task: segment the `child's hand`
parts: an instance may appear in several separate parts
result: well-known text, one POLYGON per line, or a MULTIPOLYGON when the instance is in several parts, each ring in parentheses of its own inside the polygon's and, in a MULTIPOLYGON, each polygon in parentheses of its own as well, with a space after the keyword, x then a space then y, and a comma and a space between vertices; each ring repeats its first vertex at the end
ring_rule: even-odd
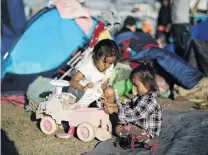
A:
POLYGON ((111 109, 106 105, 104 106, 104 110, 106 114, 109 114, 113 113, 111 109))
POLYGON ((105 105, 106 103, 107 105, 107 101, 105 97, 103 96, 105 95, 101 96, 98 100, 100 103, 105 105))
POLYGON ((171 29, 171 24, 168 24, 166 28, 165 27, 165 32, 169 32, 171 29))
POLYGON ((165 27, 161 25, 159 25, 157 29, 162 32, 165 30, 165 27))
POLYGON ((116 104, 107 104, 104 106, 104 110, 107 114, 111 114, 115 112, 116 114, 118 111, 118 109, 116 104))

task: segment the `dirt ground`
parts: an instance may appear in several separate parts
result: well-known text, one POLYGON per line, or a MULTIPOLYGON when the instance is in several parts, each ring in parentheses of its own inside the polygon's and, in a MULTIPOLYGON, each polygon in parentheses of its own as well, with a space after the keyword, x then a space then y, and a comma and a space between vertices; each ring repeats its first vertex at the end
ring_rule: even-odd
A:
POLYGON ((42 133, 37 126, 37 122, 32 122, 30 118, 30 113, 25 112, 23 108, 13 106, 12 104, 6 103, 1 105, 1 125, 2 143, 3 147, 2 148, 2 154, 5 155, 47 155, 80 155, 88 151, 93 149, 97 142, 96 140, 91 141, 90 143, 86 143, 82 142, 76 138, 73 138, 69 140, 62 140, 58 139, 53 136, 48 136, 42 133))
MULTIPOLYGON (((65 154, 70 155, 80 155, 90 150, 92 150, 98 141, 94 140, 88 143, 82 142, 76 138, 74 138, 67 140, 62 140, 58 139, 53 136, 48 136, 42 133, 39 129, 36 122, 32 121, 30 117, 32 114, 25 112, 23 108, 17 107, 9 103, 4 103, 6 104, 1 104, 1 125, 2 155, 57 155, 61 155, 65 154)), ((184 111, 191 111, 196 110, 191 107, 195 104, 185 101, 174 101, 167 99, 161 99, 160 102, 163 108, 164 109, 184 111)), ((61 128, 60 130, 59 132, 61 132, 61 128)))

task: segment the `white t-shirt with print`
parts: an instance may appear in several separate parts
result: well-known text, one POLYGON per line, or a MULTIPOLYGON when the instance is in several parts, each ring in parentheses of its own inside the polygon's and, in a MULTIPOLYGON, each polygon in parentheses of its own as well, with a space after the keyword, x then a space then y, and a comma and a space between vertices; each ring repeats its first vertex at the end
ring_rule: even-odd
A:
POLYGON ((80 65, 77 69, 77 71, 81 72, 84 76, 84 78, 80 81, 80 85, 84 86, 89 83, 92 83, 93 85, 102 84, 108 80, 112 75, 114 66, 113 63, 105 72, 105 73, 100 72, 95 65, 92 58, 92 54, 89 54, 88 56, 84 58, 80 65))

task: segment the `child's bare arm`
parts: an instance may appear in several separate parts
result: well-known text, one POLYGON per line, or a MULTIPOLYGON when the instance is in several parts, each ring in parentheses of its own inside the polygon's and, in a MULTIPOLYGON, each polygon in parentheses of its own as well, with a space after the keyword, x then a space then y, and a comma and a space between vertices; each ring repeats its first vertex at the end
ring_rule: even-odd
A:
POLYGON ((104 91, 107 87, 109 80, 105 81, 101 86, 102 90, 104 91))
POLYGON ((77 73, 73 76, 71 81, 70 82, 70 86, 75 89, 80 91, 84 91, 84 87, 83 86, 79 84, 80 80, 84 78, 84 75, 80 72, 75 72, 77 73))

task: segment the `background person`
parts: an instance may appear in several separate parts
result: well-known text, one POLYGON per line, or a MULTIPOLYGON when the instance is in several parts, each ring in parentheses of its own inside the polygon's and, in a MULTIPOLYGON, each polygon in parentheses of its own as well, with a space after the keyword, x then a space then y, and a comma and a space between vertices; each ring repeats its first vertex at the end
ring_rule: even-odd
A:
POLYGON ((156 39, 158 39, 162 34, 165 38, 166 42, 168 42, 169 36, 170 38, 171 22, 171 8, 169 0, 161 0, 162 5, 159 12, 158 19, 158 21, 157 25, 158 23, 156 34, 156 39))
POLYGON ((183 58, 185 51, 187 47, 188 42, 190 39, 191 34, 190 33, 190 28, 189 19, 190 15, 189 10, 189 0, 172 0, 171 3, 171 12, 172 28, 172 32, 174 40, 175 52, 176 54, 182 58, 183 58))

